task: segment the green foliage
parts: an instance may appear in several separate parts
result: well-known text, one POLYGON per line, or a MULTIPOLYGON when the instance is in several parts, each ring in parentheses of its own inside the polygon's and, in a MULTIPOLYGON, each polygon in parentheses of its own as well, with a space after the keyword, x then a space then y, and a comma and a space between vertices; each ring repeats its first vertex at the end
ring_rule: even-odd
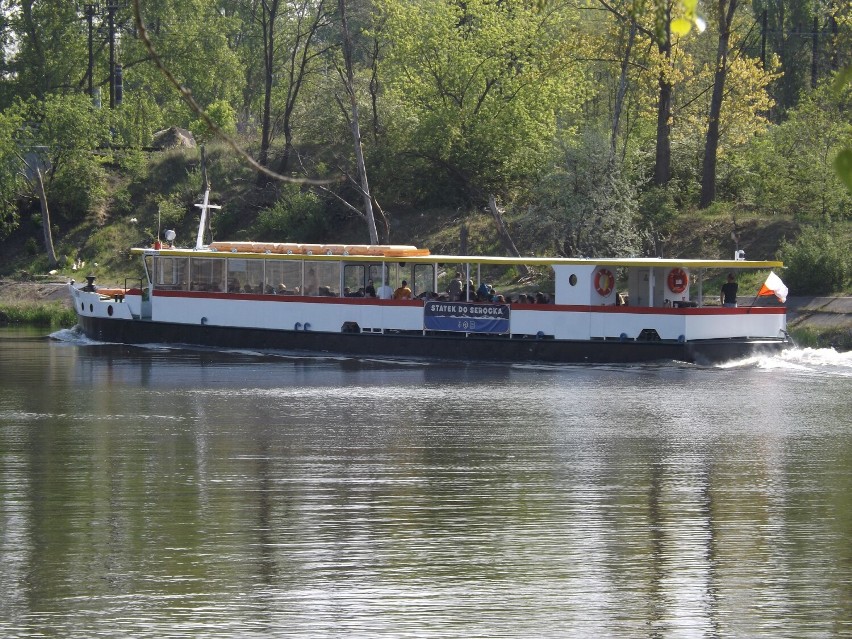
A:
POLYGON ((427 161, 435 173, 446 173, 460 197, 481 202, 487 193, 508 191, 535 175, 549 155, 559 116, 578 108, 587 84, 573 57, 569 25, 576 19, 564 5, 540 12, 517 0, 503 3, 475 0, 461 4, 435 0, 413 3, 384 0, 379 3, 384 21, 380 34, 388 50, 383 65, 388 97, 397 107, 390 122, 389 139, 403 158, 415 157, 427 161))
POLYGON ((672 232, 677 220, 678 213, 671 187, 662 187, 652 186, 640 194, 638 204, 639 224, 643 231, 645 238, 650 243, 649 250, 654 255, 660 255, 663 244, 672 232))
POLYGON ((636 225, 637 215, 637 194, 634 186, 614 160, 607 140, 590 130, 581 139, 565 147, 563 163, 544 177, 533 190, 531 204, 525 217, 528 224, 547 229, 558 254, 568 257, 623 256, 638 254, 642 242, 636 225))
POLYGON ((805 348, 833 348, 842 352, 852 351, 852 330, 842 327, 819 330, 809 327, 796 327, 790 328, 790 333, 798 347, 805 348))
POLYGON ((114 152, 113 157, 121 172, 128 178, 135 181, 141 180, 147 177, 147 173, 149 168, 149 162, 148 157, 145 153, 138 149, 132 148, 127 148, 120 151, 114 152))
MULTIPOLYGON (((226 100, 217 100, 208 106, 206 110, 207 115, 222 132, 229 135, 233 135, 236 131, 236 112, 226 100)), ((205 121, 199 118, 191 122, 190 129, 197 141, 202 142, 207 140, 213 137, 213 133, 209 129, 205 121)))
POLYGON ((844 219, 852 210, 852 193, 845 187, 832 165, 837 154, 852 138, 852 84, 838 95, 826 84, 802 100, 797 108, 789 112, 789 119, 782 124, 772 127, 767 134, 755 139, 737 162, 743 175, 738 190, 746 201, 759 210, 794 215, 797 219, 814 221, 844 219))
POLYGON ((106 201, 107 193, 107 174, 103 166, 90 156, 82 155, 74 157, 69 157, 60 170, 55 173, 53 179, 47 187, 51 215, 52 219, 62 219, 68 221, 78 221, 88 214, 98 211, 106 201))
POLYGON ((18 227, 19 219, 18 201, 22 187, 21 165, 16 138, 22 123, 21 115, 16 111, 9 110, 0 113, 0 240, 18 227))
POLYGON ((0 183, 3 187, 0 202, 4 215, 3 222, 0 226, 0 236, 16 228, 18 211, 13 209, 21 198, 34 199, 34 171, 39 168, 45 176, 46 188, 50 208, 54 215, 67 220, 81 217, 99 207, 105 199, 105 177, 100 158, 93 152, 108 139, 108 130, 103 120, 84 96, 50 94, 42 99, 31 99, 25 102, 18 102, 0 115, 0 183))
POLYGON ((163 112, 154 95, 148 92, 139 90, 126 90, 121 106, 111 111, 105 109, 105 115, 111 119, 112 129, 115 136, 115 141, 127 147, 139 149, 151 145, 153 133, 163 128, 164 120, 163 112))
POLYGON ((38 326, 73 327, 77 321, 76 311, 66 304, 51 302, 16 302, 0 304, 0 317, 5 323, 20 324, 26 324, 38 326))
POLYGON ((784 261, 786 268, 784 279, 793 295, 814 295, 827 294, 848 289, 852 284, 852 244, 849 237, 843 234, 840 225, 821 228, 809 227, 804 229, 794 242, 784 242, 779 253, 780 259, 784 261))
POLYGON ((158 197, 157 202, 158 219, 162 230, 163 229, 173 228, 182 224, 187 213, 187 208, 180 202, 175 201, 175 199, 170 197, 158 197))
POLYGON ((282 197, 271 206, 260 213, 253 228, 258 237, 279 239, 279 241, 318 242, 328 237, 331 227, 331 222, 321 201, 311 192, 302 190, 296 185, 289 185, 283 190, 282 197))

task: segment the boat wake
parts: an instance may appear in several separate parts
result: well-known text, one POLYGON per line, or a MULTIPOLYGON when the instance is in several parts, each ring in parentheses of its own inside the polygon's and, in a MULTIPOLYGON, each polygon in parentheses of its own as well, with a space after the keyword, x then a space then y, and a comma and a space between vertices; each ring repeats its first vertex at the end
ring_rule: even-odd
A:
POLYGON ((835 376, 852 377, 852 352, 839 352, 830 348, 796 348, 770 355, 759 355, 718 365, 722 369, 749 368, 755 368, 765 370, 778 370, 799 371, 811 374, 815 373, 835 376))
POLYGON ((61 329, 50 334, 49 337, 54 340, 62 342, 66 342, 76 344, 99 344, 100 342, 87 338, 79 325, 76 325, 71 328, 61 329))

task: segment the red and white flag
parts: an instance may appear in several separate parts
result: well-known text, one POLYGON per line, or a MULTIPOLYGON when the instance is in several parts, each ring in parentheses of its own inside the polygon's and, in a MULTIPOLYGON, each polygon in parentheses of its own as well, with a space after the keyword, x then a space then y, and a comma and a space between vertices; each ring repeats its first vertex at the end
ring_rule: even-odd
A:
POLYGON ((770 272, 769 276, 757 294, 759 296, 764 296, 775 295, 781 303, 785 303, 788 293, 788 288, 778 276, 774 272, 770 272))

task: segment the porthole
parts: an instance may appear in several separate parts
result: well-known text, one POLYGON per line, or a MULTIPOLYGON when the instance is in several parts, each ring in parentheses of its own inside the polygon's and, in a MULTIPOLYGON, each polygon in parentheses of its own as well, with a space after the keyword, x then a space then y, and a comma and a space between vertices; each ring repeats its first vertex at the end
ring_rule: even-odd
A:
POLYGON ((90 303, 89 308, 90 312, 93 312, 93 305, 91 304, 90 303))
POLYGON ((109 305, 107 311, 108 315, 111 316, 112 316, 114 311, 112 305, 109 305))
POLYGON ((578 280, 576 274, 571 274, 569 278, 569 283, 572 287, 576 285, 578 280))
POLYGON ((85 309, 85 305, 82 301, 81 303, 81 311, 84 311, 85 309))

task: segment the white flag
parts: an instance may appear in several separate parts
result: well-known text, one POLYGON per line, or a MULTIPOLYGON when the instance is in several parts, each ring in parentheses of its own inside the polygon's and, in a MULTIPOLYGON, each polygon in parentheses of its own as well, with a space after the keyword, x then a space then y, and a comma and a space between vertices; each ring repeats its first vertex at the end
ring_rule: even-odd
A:
POLYGON ((781 303, 785 303, 789 291, 787 287, 779 277, 774 272, 770 272, 770 274, 758 293, 758 296, 766 296, 774 294, 781 303))

